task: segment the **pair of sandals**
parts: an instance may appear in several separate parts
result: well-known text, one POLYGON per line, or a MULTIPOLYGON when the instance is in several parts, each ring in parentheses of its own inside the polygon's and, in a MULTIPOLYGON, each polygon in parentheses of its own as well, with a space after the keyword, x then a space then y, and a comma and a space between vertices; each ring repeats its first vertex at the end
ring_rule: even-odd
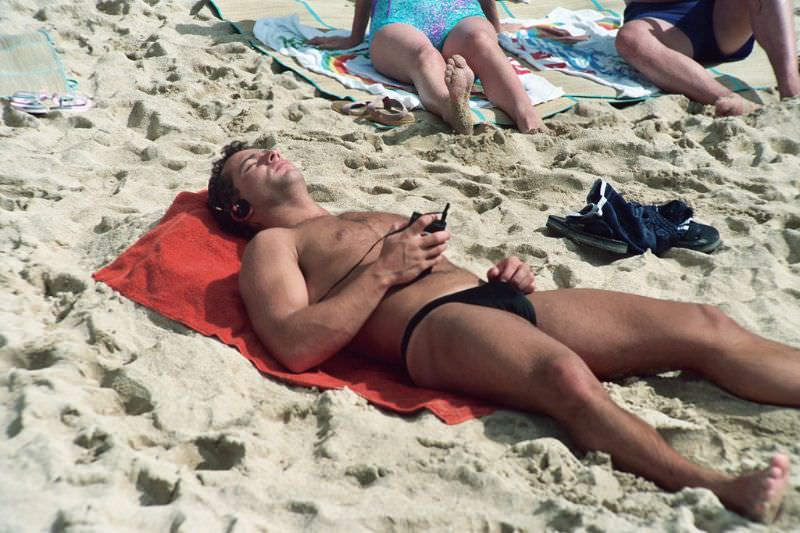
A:
POLYGON ((342 114, 350 116, 367 118, 372 121, 387 126, 400 126, 410 124, 415 122, 415 116, 398 100, 387 96, 371 101, 337 101, 332 103, 332 109, 342 114))
POLYGON ((35 92, 27 91, 18 91, 13 94, 10 99, 10 105, 14 108, 18 110, 33 114, 46 114, 55 111, 75 112, 84 111, 90 109, 93 105, 91 99, 83 93, 77 92, 71 92, 66 94, 50 93, 46 91, 35 92))
POLYGON ((693 210, 685 203, 679 200, 673 200, 660 205, 643 205, 636 202, 628 202, 605 180, 599 179, 594 182, 586 199, 588 204, 579 211, 562 217, 550 214, 546 224, 549 229, 578 243, 618 254, 628 255, 644 253, 648 249, 657 255, 661 255, 672 247, 685 248, 700 252, 711 253, 722 244, 719 232, 715 227, 693 221, 693 210))

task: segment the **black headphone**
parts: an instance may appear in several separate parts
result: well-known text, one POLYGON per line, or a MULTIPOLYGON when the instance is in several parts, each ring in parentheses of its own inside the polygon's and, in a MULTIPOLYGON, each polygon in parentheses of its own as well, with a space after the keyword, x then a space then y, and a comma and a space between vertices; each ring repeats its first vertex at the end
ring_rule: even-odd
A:
POLYGON ((252 207, 247 200, 243 199, 239 199, 232 204, 230 212, 232 219, 237 222, 243 222, 249 218, 253 212, 252 207))
POLYGON ((213 210, 220 212, 229 212, 232 220, 238 223, 244 222, 252 215, 253 211, 252 207, 246 199, 240 199, 234 202, 233 202, 229 211, 219 206, 213 206, 213 210))

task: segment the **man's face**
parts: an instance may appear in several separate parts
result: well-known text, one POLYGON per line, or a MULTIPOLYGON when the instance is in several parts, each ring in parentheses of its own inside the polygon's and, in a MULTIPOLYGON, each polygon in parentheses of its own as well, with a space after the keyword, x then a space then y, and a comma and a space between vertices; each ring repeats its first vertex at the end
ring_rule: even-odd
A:
POLYGON ((241 196, 255 206, 264 204, 268 198, 281 196, 279 193, 289 185, 303 180, 302 173, 288 160, 283 158, 277 150, 246 149, 236 153, 226 161, 223 171, 230 174, 233 184, 241 196))

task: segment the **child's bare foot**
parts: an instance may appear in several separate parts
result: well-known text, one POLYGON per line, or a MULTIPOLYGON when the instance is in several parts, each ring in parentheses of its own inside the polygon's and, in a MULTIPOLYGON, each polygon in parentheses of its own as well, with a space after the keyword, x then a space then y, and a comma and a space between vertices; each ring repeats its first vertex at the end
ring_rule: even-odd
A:
POLYGON ((788 456, 781 454, 775 454, 772 459, 770 465, 766 469, 750 474, 739 477, 732 481, 731 492, 731 508, 756 521, 770 523, 774 520, 779 510, 784 493, 788 487, 790 462, 788 456))
POLYGON ((537 111, 533 106, 530 106, 517 117, 515 121, 518 130, 523 133, 531 133, 542 132, 547 129, 537 111))
POLYGON ((716 116, 737 116, 747 114, 755 110, 755 105, 735 93, 731 93, 731 94, 718 98, 714 104, 716 116))
POLYGON ((473 129, 472 116, 469 107, 469 95, 474 82, 474 74, 463 57, 459 55, 454 55, 448 59, 445 74, 445 80, 450 97, 448 122, 457 133, 472 135, 473 129))

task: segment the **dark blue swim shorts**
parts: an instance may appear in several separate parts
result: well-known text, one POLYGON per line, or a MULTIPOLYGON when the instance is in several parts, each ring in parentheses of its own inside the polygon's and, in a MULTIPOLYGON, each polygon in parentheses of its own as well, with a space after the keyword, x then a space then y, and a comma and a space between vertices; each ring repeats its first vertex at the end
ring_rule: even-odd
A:
POLYGON ((724 54, 720 49, 713 31, 713 16, 715 0, 682 0, 678 1, 661 3, 641 2, 634 1, 627 5, 624 14, 624 23, 639 19, 652 18, 663 20, 673 25, 685 33, 692 43, 694 51, 693 59, 704 64, 709 64, 738 61, 747 57, 752 51, 755 40, 753 36, 738 50, 731 54, 724 54))

